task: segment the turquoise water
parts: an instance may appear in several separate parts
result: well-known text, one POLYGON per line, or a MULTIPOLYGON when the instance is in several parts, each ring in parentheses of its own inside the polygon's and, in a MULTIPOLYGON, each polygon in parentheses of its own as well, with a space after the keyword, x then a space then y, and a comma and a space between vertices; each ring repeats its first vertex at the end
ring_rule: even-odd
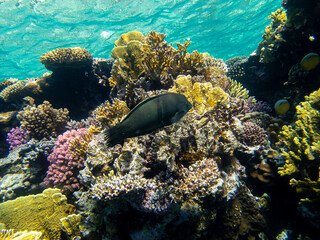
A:
POLYGON ((47 71, 38 60, 41 54, 59 47, 83 47, 90 51, 94 57, 109 58, 115 41, 123 33, 133 30, 140 31, 145 34, 152 30, 167 34, 167 42, 177 43, 189 38, 192 42, 188 50, 197 50, 201 52, 209 52, 212 56, 226 60, 232 57, 243 55, 247 56, 256 49, 265 28, 271 21, 266 17, 281 6, 281 0, 240 0, 236 1, 218 0, 209 1, 199 0, 142 0, 136 1, 126 0, 0 0, 0 62, 1 68, 0 81, 10 77, 21 79, 40 76, 47 71))

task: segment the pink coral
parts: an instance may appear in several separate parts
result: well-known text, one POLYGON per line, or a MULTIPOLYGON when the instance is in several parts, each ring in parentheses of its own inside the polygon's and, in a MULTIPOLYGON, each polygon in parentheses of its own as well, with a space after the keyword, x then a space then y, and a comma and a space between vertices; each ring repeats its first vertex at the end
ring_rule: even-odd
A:
POLYGON ((47 171, 47 175, 44 181, 45 185, 52 187, 60 188, 65 192, 72 192, 80 188, 80 181, 77 177, 79 172, 82 168, 85 160, 83 156, 79 156, 74 154, 69 148, 74 139, 79 138, 81 141, 88 131, 85 127, 80 129, 76 130, 67 131, 61 135, 59 135, 53 151, 48 157, 48 161, 51 163, 47 171))
POLYGON ((17 147, 27 142, 29 138, 30 131, 24 129, 19 127, 15 127, 17 128, 12 128, 8 134, 7 133, 7 138, 6 140, 9 144, 9 151, 11 151, 17 147))

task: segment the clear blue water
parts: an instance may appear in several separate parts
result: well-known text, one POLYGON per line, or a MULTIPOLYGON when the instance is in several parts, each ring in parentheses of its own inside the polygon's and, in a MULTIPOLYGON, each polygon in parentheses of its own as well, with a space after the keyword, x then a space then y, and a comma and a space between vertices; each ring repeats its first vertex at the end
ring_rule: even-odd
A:
POLYGON ((0 0, 0 81, 10 77, 21 79, 40 76, 47 71, 39 61, 39 57, 44 53, 59 47, 83 47, 90 51, 94 57, 109 58, 115 41, 123 33, 133 30, 140 31, 145 34, 152 30, 167 34, 167 42, 177 43, 189 39, 193 42, 189 47, 189 51, 196 50, 209 53, 216 58, 228 59, 237 56, 247 56, 256 49, 265 28, 271 21, 266 17, 281 6, 281 0, 195 0, 87 0, 0 0))

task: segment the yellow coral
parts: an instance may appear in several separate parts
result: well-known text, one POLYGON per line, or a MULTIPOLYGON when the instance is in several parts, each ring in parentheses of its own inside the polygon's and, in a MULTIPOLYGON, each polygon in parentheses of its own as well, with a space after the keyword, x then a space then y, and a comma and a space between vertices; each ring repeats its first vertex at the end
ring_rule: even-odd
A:
POLYGON ((286 41, 282 38, 281 33, 281 29, 284 25, 286 23, 287 19, 286 11, 281 7, 281 8, 276 11, 271 13, 271 15, 267 18, 272 19, 272 21, 269 26, 267 26, 263 35, 263 40, 260 42, 257 53, 261 56, 260 57, 259 61, 263 63, 268 63, 273 61, 274 59, 272 52, 273 50, 279 42, 281 42, 286 41))
MULTIPOLYGON (((59 189, 46 189, 40 194, 21 197, 0 204, 0 218, 2 223, 4 223, 7 228, 14 229, 18 231, 29 230, 42 232, 45 239, 55 240, 61 239, 61 233, 63 229, 60 225, 60 219, 63 219, 74 212, 74 207, 67 203, 67 198, 63 195, 59 189)), ((77 226, 73 226, 75 229, 77 226)))
POLYGON ((127 33, 121 35, 119 39, 115 41, 115 46, 120 46, 127 45, 130 41, 135 40, 140 41, 140 42, 144 39, 144 35, 140 32, 136 31, 131 31, 127 33))
POLYGON ((143 45, 140 41, 136 40, 131 40, 124 46, 119 46, 114 48, 111 53, 112 57, 116 58, 116 59, 111 72, 111 76, 109 79, 109 86, 113 86, 117 83, 132 81, 137 80, 144 71, 143 62, 143 45))
MULTIPOLYGON (((320 127, 319 129, 320 114, 319 110, 313 108, 310 102, 306 101, 301 103, 296 107, 297 113, 297 119, 293 125, 294 126, 290 126, 284 125, 280 134, 280 141, 284 146, 282 153, 282 155, 285 159, 285 165, 278 168, 279 175, 291 175, 295 173, 307 171, 305 170, 310 167, 308 167, 315 159, 320 157, 320 127)), ((311 96, 305 98, 308 100, 316 99, 315 98, 319 90, 309 95, 311 96)))
POLYGON ((122 117, 126 116, 129 112, 130 110, 125 102, 118 99, 115 99, 112 104, 108 101, 107 101, 99 106, 93 113, 97 120, 101 122, 102 125, 106 128, 113 126, 119 123, 120 122, 122 117))
POLYGON ((26 231, 28 230, 16 232, 15 231, 11 229, 12 230, 0 230, 0 239, 3 240, 39 240, 43 239, 42 236, 43 235, 41 232, 33 231, 26 231))
POLYGON ((93 59, 91 53, 86 50, 86 49, 78 47, 74 47, 76 48, 59 48, 44 54, 40 57, 40 62, 45 65, 45 66, 48 70, 52 71, 63 68, 74 68, 81 69, 79 68, 88 69, 92 66, 93 59))
POLYGON ((201 115, 210 110, 219 103, 226 106, 229 104, 229 95, 225 92, 219 87, 213 87, 212 83, 208 82, 202 83, 197 82, 193 84, 192 79, 190 75, 186 76, 180 74, 174 82, 174 86, 168 92, 174 92, 182 94, 186 96, 188 100, 192 103, 194 109, 197 113, 201 115))
POLYGON ((75 138, 70 142, 69 149, 72 152, 73 156, 79 156, 77 157, 83 156, 85 157, 87 152, 88 146, 89 143, 93 140, 94 134, 98 133, 102 131, 100 128, 96 128, 95 126, 91 125, 89 128, 88 132, 83 136, 81 137, 77 137, 75 138))
POLYGON ((238 82, 235 80, 230 79, 230 85, 226 91, 231 97, 246 99, 250 98, 249 97, 249 91, 245 88, 243 86, 240 82, 238 82))

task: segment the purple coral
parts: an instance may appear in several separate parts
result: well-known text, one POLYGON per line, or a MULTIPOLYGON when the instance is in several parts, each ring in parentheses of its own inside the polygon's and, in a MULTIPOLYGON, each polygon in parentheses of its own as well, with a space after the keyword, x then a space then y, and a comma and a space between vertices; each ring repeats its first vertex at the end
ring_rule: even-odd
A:
POLYGON ((29 131, 19 127, 15 127, 17 128, 12 128, 8 134, 7 133, 7 138, 6 140, 9 144, 9 151, 11 151, 17 147, 25 143, 29 140, 29 136, 30 132, 29 131))
POLYGON ((86 135, 88 131, 86 128, 80 128, 82 129, 67 131, 63 135, 59 135, 53 151, 48 157, 48 161, 51 163, 47 171, 47 175, 44 181, 45 185, 50 186, 57 187, 62 189, 66 192, 72 192, 80 188, 80 181, 78 178, 78 173, 83 167, 85 157, 74 154, 69 148, 74 139, 78 138, 83 139, 84 135, 86 135))

